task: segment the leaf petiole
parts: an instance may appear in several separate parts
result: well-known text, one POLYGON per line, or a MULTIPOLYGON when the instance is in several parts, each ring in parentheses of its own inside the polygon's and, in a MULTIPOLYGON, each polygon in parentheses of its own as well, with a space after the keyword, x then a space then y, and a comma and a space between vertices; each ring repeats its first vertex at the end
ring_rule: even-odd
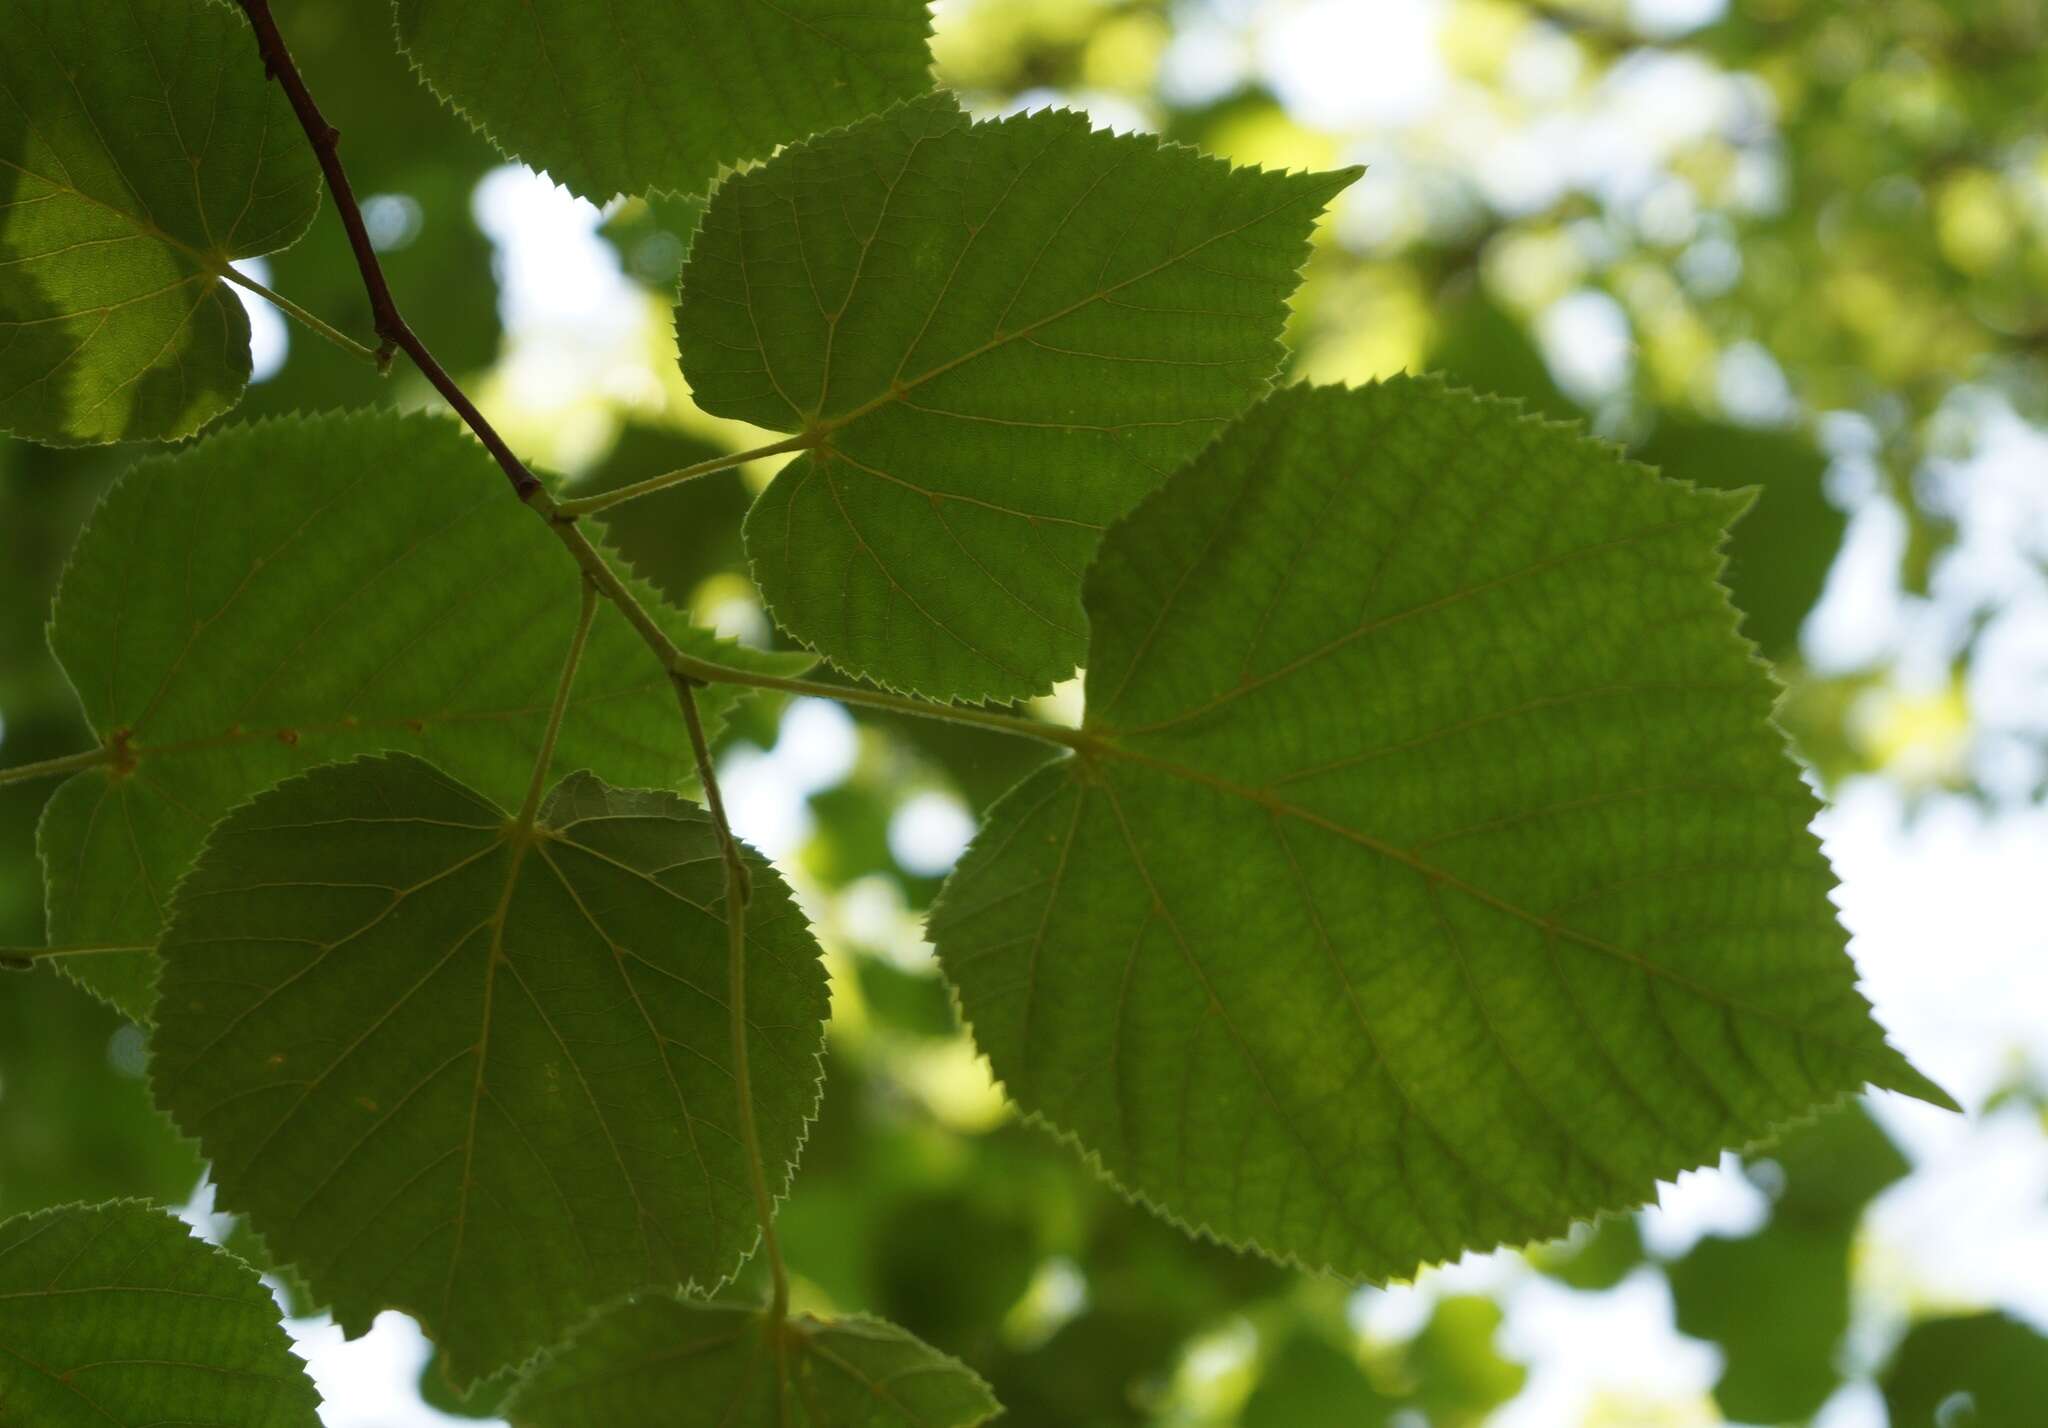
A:
POLYGON ((578 669, 581 663, 597 608, 598 590, 587 576, 579 582, 582 591, 579 617, 564 664, 526 795, 516 821, 518 828, 531 829, 536 820, 578 669))
POLYGON ((133 945, 92 945, 37 947, 0 947, 0 970, 29 971, 38 960, 62 957, 120 953, 146 953, 154 950, 153 944, 133 945))
POLYGON ((72 755, 0 769, 0 786, 47 777, 53 777, 91 768, 104 766, 117 761, 116 748, 104 746, 72 755))
POLYGON ((808 449, 821 440, 817 434, 803 434, 742 452, 722 455, 607 492, 558 502, 554 509, 560 517, 572 519, 593 514, 701 477, 729 470, 760 458, 808 449))
POLYGON ((673 682, 688 731, 699 778, 723 856, 728 953, 728 1001, 731 1051, 741 1141, 747 1156, 750 1186, 772 1279, 770 1327, 779 1365, 784 1349, 781 1327, 787 1315, 789 1296, 788 1274, 774 1226, 774 1202, 768 1186, 751 1089, 746 1001, 746 910, 750 895, 749 878, 737 840, 731 832, 691 679, 677 674, 673 682))
POLYGON ((224 265, 215 270, 222 278, 262 298, 276 308, 350 354, 371 362, 382 371, 388 367, 388 359, 377 350, 351 338, 306 309, 229 265, 224 265))

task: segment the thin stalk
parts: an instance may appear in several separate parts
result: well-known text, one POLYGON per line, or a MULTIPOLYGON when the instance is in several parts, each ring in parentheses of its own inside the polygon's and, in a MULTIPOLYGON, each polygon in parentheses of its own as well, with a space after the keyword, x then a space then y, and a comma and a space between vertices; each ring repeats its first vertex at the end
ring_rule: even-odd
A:
POLYGON ((597 589, 616 606, 671 672, 699 684, 727 684, 826 699, 913 716, 974 726, 1080 750, 1094 749, 1099 741, 1087 731, 978 708, 938 703, 874 690, 771 675, 733 668, 692 657, 677 646, 626 586, 598 548, 579 529, 564 504, 557 504, 543 491, 528 503, 544 516, 597 589))
POLYGON ((560 516, 571 519, 590 515, 698 478, 725 471, 759 458, 808 449, 820 439, 814 434, 803 434, 746 451, 712 458, 608 492, 559 502, 555 509, 560 516))
POLYGON ((901 714, 993 730, 1081 751, 1097 749, 1101 741, 1090 731, 974 707, 939 703, 871 689, 731 669, 684 656, 681 672, 708 683, 726 683, 808 697, 814 697, 901 714))
POLYGON ((696 765, 725 866, 725 898, 728 947, 728 1000, 731 1049, 741 1141, 747 1155, 750 1184, 772 1281, 771 1328, 779 1357, 782 1351, 781 1324, 787 1316, 789 1297, 788 1275, 775 1230, 773 1197, 769 1189, 752 1098, 746 1004, 745 912, 750 898, 750 881, 737 841, 730 830, 692 683, 679 675, 673 682, 689 733, 696 765))
POLYGON ((586 576, 579 581, 582 592, 579 617, 558 684, 526 796, 516 821, 518 828, 529 829, 534 825, 575 680, 588 640, 598 603, 598 591, 586 576))
POLYGON ((354 355, 371 362, 382 369, 388 364, 376 350, 351 338, 304 308, 230 266, 224 266, 217 271, 226 280, 255 294, 322 337, 354 355))
POLYGON ((57 776, 114 763, 118 756, 114 747, 102 747, 68 756, 0 769, 0 786, 42 778, 57 776))
POLYGON ((117 953, 147 953, 154 950, 153 944, 135 945, 88 945, 29 947, 0 947, 0 969, 26 971, 32 969, 38 960, 62 957, 97 955, 117 953))

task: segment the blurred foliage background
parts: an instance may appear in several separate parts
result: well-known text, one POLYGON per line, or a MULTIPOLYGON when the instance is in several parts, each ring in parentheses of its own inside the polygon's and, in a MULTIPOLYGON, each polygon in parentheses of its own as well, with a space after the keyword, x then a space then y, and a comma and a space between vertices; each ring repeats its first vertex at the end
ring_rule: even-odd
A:
MULTIPOLYGON (((1325 224, 1290 329, 1293 379, 1351 381, 1429 367, 1592 428, 1676 477, 1761 491, 1730 547, 1728 582, 1787 688, 1782 716, 1802 758, 1831 792, 1879 787, 1902 814, 1967 804, 1993 823, 2038 814, 2048 773, 2048 0, 1654 0, 941 0, 937 73, 982 114, 1059 102, 1253 164, 1371 167, 1325 224)), ((2048 1422, 2048 1342, 2026 1309, 1931 1282, 1872 1239, 1870 1210, 1917 1173, 1897 1116, 1848 1105, 1680 1191, 1665 1210, 1607 1219, 1559 1244, 1474 1258, 1404 1288, 1354 1290, 1211 1246, 1125 1202, 1048 1134, 1011 1116, 964 1039, 916 929, 975 815, 1039 756, 974 730, 764 702, 727 733, 726 790, 744 832, 786 866, 818 924, 834 973, 831 1079, 782 1231, 805 1305, 881 1313, 980 1369, 1021 1428, 1407 1428, 1518 1424, 2030 1425, 2048 1422)), ((674 365, 667 310, 700 204, 660 198, 590 210, 501 159, 415 83, 362 0, 280 0, 276 8, 343 146, 384 264, 413 324, 520 448, 590 493, 756 440, 693 409, 674 365)), ((146 1104, 141 1034, 52 974, 0 978, 0 1216, 68 1200, 135 1194, 205 1209, 199 1160, 146 1104)), ((0 764, 72 753, 86 740, 41 628, 71 535, 133 451, 53 452, 5 442, 0 461, 0 764)), ((737 523, 765 470, 701 480, 619 511, 613 539, 673 599, 729 633, 771 640, 739 554, 737 523)), ((374 403, 426 406, 425 385, 401 366, 388 378, 258 313, 259 380, 237 418, 374 403)), ((1988 1048, 1964 1091, 2048 1190, 2039 1067, 2048 1009, 2035 1003, 2036 1038, 1988 1048)), ((337 1424, 406 1424, 491 1410, 452 1402, 428 1361, 413 1389, 378 1398, 312 1324, 301 1325, 337 1424)), ((368 332, 368 312, 332 211, 261 277, 346 329, 368 332)), ((45 786, 0 788, 0 945, 37 943, 43 930, 32 834, 45 786)), ((2000 1251, 2048 1273, 2048 1228, 2000 1251)))

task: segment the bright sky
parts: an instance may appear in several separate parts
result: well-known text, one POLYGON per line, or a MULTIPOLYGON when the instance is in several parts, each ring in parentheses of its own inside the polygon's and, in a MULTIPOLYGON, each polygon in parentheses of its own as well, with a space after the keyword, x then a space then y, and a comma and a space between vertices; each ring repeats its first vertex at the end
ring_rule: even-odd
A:
MULTIPOLYGON (((1937 797, 1913 811, 1895 787, 1872 779, 1845 789, 1819 825, 1842 882, 1839 901, 1866 988, 1897 1043, 1970 1106, 2024 1068, 2048 1066, 2048 928, 2038 886, 2048 863, 2048 813, 1937 797)), ((2006 602, 1972 678, 1971 706, 1985 729, 1974 752, 1989 783, 2018 787, 2039 773, 2000 731, 2033 726, 2048 707, 2048 482, 2048 437, 1990 406, 1976 413, 1989 441, 1976 460, 1945 475, 1962 531, 1961 556, 1942 571, 1931 601, 1904 598, 1888 576, 1902 526, 1860 461, 1856 422, 1836 424, 1834 489, 1853 511, 1852 538, 1806 634, 1817 667, 1848 668, 1890 649, 1935 677, 1964 621, 1989 597, 2006 602)), ((1920 1168, 1879 1200, 1868 1222, 1868 1300, 1881 1315, 1934 1299, 2011 1306, 2048 1326, 2048 1139, 2026 1109, 1966 1120, 1881 1095, 1875 1108, 1920 1168)), ((1183 96, 1225 91, 1248 71, 1261 72, 1299 119, 1341 132, 1371 125, 1397 137, 1373 159, 1399 167, 1398 130, 1440 117, 1457 99, 1436 45, 1447 7, 1435 0, 1214 0, 1192 10, 1168 59, 1168 84, 1183 96)), ((1409 1289, 1360 1297, 1359 1320, 1377 1333, 1412 1332, 1435 1294, 1469 1284, 1500 1290, 1508 1311, 1502 1347, 1536 1367, 1527 1392, 1495 1420, 1501 1428, 1546 1428, 1576 1421, 1603 1394, 1697 1406, 1716 1375, 1717 1349, 1677 1337, 1662 1277, 1641 1272, 1607 1294, 1576 1294, 1497 1255, 1472 1258, 1409 1289)), ((594 232, 597 211, 509 166, 480 186, 477 215, 500 246, 515 399, 565 404, 565 394, 635 392, 643 306, 594 232)), ((1578 183, 1612 194, 1652 194, 1672 146, 1706 129, 1741 120, 1742 96, 1694 61, 1667 58, 1616 74, 1595 106, 1543 116, 1521 133, 1448 127, 1492 201, 1516 208, 1578 183)), ((773 855, 795 850, 809 831, 804 795, 841 779, 855 754, 852 725, 836 707, 805 700, 791 707, 773 750, 734 753, 724 782, 743 834, 773 855)), ((455 1422, 421 1406, 412 1387, 427 1350, 410 1321, 391 1313, 352 1345, 323 1319, 293 1325, 325 1399, 328 1428, 403 1428, 455 1422)), ((1583 291, 1558 302, 1538 332, 1562 382, 1592 398, 1620 387, 1631 359, 1626 327, 1611 300, 1583 291)), ((1764 1200, 1732 1167, 1683 1177, 1644 1218, 1649 1244, 1671 1255, 1709 1231, 1741 1233, 1760 1221, 1764 1200)), ((958 803, 934 795, 916 800, 889 834, 901 858, 922 870, 942 870, 972 831, 958 803)), ((1767 356, 1752 351, 1723 369, 1723 389, 1766 415, 1783 386, 1767 356)), ((1720 0, 1636 0, 1631 14, 1647 30, 1681 32, 1718 14, 1720 0)), ((1837 1395, 1822 1428, 1876 1428, 1883 1408, 1867 1385, 1837 1395)), ((258 378, 280 363, 289 336, 273 312, 254 309, 258 378)), ((1535 97, 1569 82, 1554 54, 1532 53, 1518 80, 1535 97)), ((1375 186, 1366 183, 1336 221, 1371 228, 1375 186)), ((1097 113, 1123 127, 1131 114, 1097 113)))

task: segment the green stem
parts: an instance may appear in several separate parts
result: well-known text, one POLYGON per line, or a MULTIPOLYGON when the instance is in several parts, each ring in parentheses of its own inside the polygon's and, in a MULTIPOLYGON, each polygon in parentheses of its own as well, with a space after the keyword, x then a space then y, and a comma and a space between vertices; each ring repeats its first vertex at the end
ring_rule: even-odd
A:
POLYGON ((682 672, 706 682, 729 683, 801 696, 821 698, 895 713, 977 727, 1084 751, 1096 748, 1100 740, 1087 730, 973 707, 937 703, 866 688, 755 673, 728 668, 684 656, 682 672))
POLYGON ((611 567, 601 551, 579 530, 567 503, 556 503, 543 489, 528 497, 528 504, 544 517, 598 590, 616 606, 670 672, 700 684, 730 684, 802 696, 823 698, 900 714, 979 727, 1084 751, 1095 748, 1099 741, 1089 731, 972 707, 937 703, 875 690, 771 675, 732 668, 693 657, 677 646, 611 567))
POLYGON ((116 761, 116 751, 110 747, 102 747, 73 755, 0 769, 0 786, 47 777, 52 777, 109 764, 116 761))
POLYGON ((531 829, 534 825, 577 673, 585 650, 597 607, 598 590, 587 577, 580 580, 582 595, 580 613, 555 694, 527 793, 516 822, 519 829, 531 829))
POLYGON ((312 331, 354 355, 377 365, 382 370, 387 364, 376 350, 351 338, 302 307, 230 266, 225 265, 216 270, 223 278, 259 296, 312 331))
POLYGON ((716 457, 601 494, 558 502, 556 509, 561 516, 569 518, 591 515, 617 505, 705 476, 728 470, 759 458, 807 449, 816 444, 819 437, 813 434, 805 434, 746 451, 716 457))
POLYGON ((771 1318, 778 1356, 783 1342, 778 1328, 786 1318, 789 1300, 788 1275, 775 1230, 773 1197, 768 1185, 752 1096, 746 998, 745 925, 751 884, 739 845, 730 829, 692 682, 679 674, 673 681, 689 734, 700 782, 725 864, 725 896, 728 948, 728 1000, 731 1050, 741 1143, 747 1155, 750 1184, 772 1282, 771 1318))
POLYGON ((32 969, 37 960, 60 957, 124 953, 147 953, 154 950, 153 945, 84 945, 24 948, 12 947, 0 947, 0 969, 25 971, 32 969))

